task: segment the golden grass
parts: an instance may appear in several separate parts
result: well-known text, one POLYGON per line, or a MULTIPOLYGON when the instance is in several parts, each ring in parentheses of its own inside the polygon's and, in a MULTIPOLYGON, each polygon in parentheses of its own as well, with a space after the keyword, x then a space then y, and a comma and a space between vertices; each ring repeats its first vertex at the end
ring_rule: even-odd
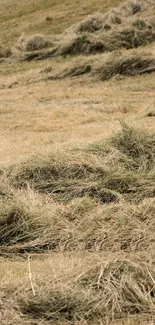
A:
POLYGON ((153 261, 154 247, 154 174, 155 153, 154 148, 154 134, 145 133, 123 124, 120 132, 112 136, 109 140, 92 144, 80 150, 72 150, 66 154, 56 152, 51 155, 44 156, 1 170, 0 207, 0 234, 1 256, 14 259, 15 267, 17 258, 21 259, 21 271, 24 266, 22 259, 27 259, 27 280, 21 284, 25 275, 21 273, 21 278, 17 279, 11 288, 9 282, 2 279, 2 287, 6 293, 5 299, 6 304, 11 303, 10 317, 18 317, 20 322, 19 312, 22 313, 24 322, 35 319, 39 325, 41 320, 45 321, 63 323, 77 322, 110 324, 118 319, 124 319, 127 313, 130 319, 151 321, 154 319, 154 281, 155 273, 153 261), (45 266, 48 251, 52 258, 52 270, 45 266), (41 273, 32 269, 36 262, 40 267, 41 273), (34 264, 30 258, 31 253, 34 258, 34 264), (62 253, 62 263, 60 257, 62 253), (11 299, 9 294, 11 289, 11 299))
MULTIPOLYGON (((5 303, 7 313, 2 314, 1 320, 3 324, 11 324, 9 317, 16 320, 17 324, 61 324, 70 324, 74 320, 64 320, 65 311, 68 307, 68 318, 72 316, 73 307, 79 309, 79 303, 75 306, 74 304, 78 302, 82 295, 84 283, 84 279, 89 281, 91 276, 100 277, 95 280, 98 284, 102 282, 102 276, 105 271, 105 281, 108 281, 109 276, 113 277, 112 282, 114 286, 119 284, 117 277, 121 276, 120 291, 123 281, 131 285, 131 276, 128 278, 127 268, 130 267, 132 276, 135 280, 135 285, 136 295, 141 294, 141 300, 144 296, 144 292, 137 291, 136 284, 136 277, 140 271, 142 277, 144 274, 143 285, 146 283, 153 287, 151 276, 153 276, 153 266, 151 260, 147 259, 145 252, 141 252, 135 256, 130 254, 125 256, 115 253, 107 257, 107 254, 99 254, 75 253, 74 256, 70 253, 53 255, 49 254, 39 259, 32 255, 29 260, 27 259, 24 261, 20 260, 12 261, 1 259, 1 286, 4 291, 1 291, 1 297, 4 302, 3 293, 5 291, 5 303), (64 299, 59 310, 52 313, 52 306, 60 303, 62 296, 64 299), (18 303, 22 312, 27 315, 21 319, 18 316, 18 303), (108 275, 109 265, 113 265, 113 273, 108 275), (30 279, 30 273, 35 292, 35 297, 33 294, 30 279), (125 275, 121 274, 123 267, 126 268, 125 275), (60 314, 61 322, 56 318, 60 314), (99 274, 93 272, 98 268, 99 274), (38 317, 42 313, 42 320, 38 317), (68 261, 70 266, 68 274, 68 261), (16 276, 16 282, 13 281, 16 276), (6 307, 8 303, 9 308, 6 307), (63 305, 63 310, 61 309, 63 305)), ((95 324, 154 324, 152 315, 144 313, 138 320, 138 315, 132 316, 127 320, 124 319, 116 321, 110 320, 95 319, 95 324)), ((86 295, 92 290, 95 299, 105 299, 98 296, 103 289, 90 288, 88 283, 86 295)), ((92 317, 86 320, 75 320, 73 324, 94 324, 92 317)), ((133 292, 134 288, 128 288, 128 294, 133 292)), ((115 288, 116 291, 115 302, 117 302, 117 285, 115 288)), ((85 302, 82 306, 86 306, 87 295, 85 297, 85 302)), ((142 283, 142 281, 139 285, 139 290, 142 283)), ((98 304, 99 309, 102 305, 98 304)), ((147 301, 144 302, 146 307, 147 301)))
MULTIPOLYGON (((155 276, 154 259, 154 216, 155 208, 154 165, 155 161, 154 142, 154 95, 155 73, 138 75, 141 71, 148 68, 147 63, 154 64, 154 43, 146 46, 120 52, 100 54, 94 56, 58 57, 51 60, 24 62, 15 58, 1 58, 0 67, 0 223, 0 321, 1 325, 52 325, 95 325, 151 325, 155 324, 154 293, 155 276)), ((123 1, 101 1, 62 1, 18 1, 2 0, 0 11, 1 43, 4 48, 12 46, 22 32, 26 31, 26 44, 45 46, 43 34, 51 35, 73 30, 79 35, 79 30, 98 29, 104 14, 111 6, 120 5, 123 1), (39 39, 31 38, 30 35, 39 34, 39 39)), ((153 23, 154 11, 141 11, 133 7, 137 10, 134 28, 142 33, 145 22, 153 23)), ((120 14, 114 10, 105 22, 118 27, 123 20, 126 11, 120 14)), ((151 0, 144 5, 153 4, 151 0)), ((52 37, 58 40, 59 36, 52 37)))

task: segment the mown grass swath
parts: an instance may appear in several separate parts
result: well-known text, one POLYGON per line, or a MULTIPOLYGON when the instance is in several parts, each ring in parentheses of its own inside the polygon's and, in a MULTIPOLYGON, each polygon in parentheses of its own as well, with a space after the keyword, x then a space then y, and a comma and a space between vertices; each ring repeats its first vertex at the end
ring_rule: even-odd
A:
POLYGON ((141 219, 145 220, 148 208, 150 214, 150 203, 154 207, 155 188, 154 181, 154 164, 155 154, 154 135, 131 127, 123 123, 121 131, 106 141, 89 146, 84 150, 72 151, 66 155, 45 157, 28 161, 7 171, 7 184, 10 183, 10 193, 3 191, 1 202, 1 246, 5 249, 17 251, 34 251, 50 249, 55 250, 95 250, 99 251, 109 249, 113 250, 117 247, 122 250, 149 248, 153 235, 152 229, 153 223, 153 218, 145 229, 141 229, 141 219), (145 205, 144 215, 142 210, 145 205))
POLYGON ((153 10, 153 1, 145 1, 145 3, 141 1, 135 3, 131 1, 115 9, 111 9, 107 14, 99 14, 93 15, 72 26, 59 36, 50 35, 52 36, 35 35, 27 36, 23 34, 19 39, 12 50, 14 54, 25 60, 41 59, 45 59, 50 57, 72 55, 87 54, 85 55, 107 52, 112 52, 121 49, 128 49, 136 48, 147 45, 155 41, 154 21, 152 15, 147 15, 148 11, 153 10))

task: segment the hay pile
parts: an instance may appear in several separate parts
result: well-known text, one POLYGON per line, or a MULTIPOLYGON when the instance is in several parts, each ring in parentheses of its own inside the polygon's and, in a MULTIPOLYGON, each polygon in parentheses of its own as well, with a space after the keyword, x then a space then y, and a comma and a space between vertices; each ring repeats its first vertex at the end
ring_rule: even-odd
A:
POLYGON ((77 24, 73 26, 72 26, 66 31, 67 33, 71 31, 75 33, 84 33, 88 32, 89 33, 93 33, 98 31, 102 29, 103 27, 103 25, 104 15, 98 13, 98 14, 90 16, 84 19, 84 20, 77 24))
POLYGON ((111 313, 111 318, 122 315, 127 313, 134 314, 136 313, 151 312, 150 299, 151 295, 154 296, 154 289, 153 282, 145 268, 130 261, 124 259, 110 262, 106 266, 102 264, 89 270, 77 279, 82 285, 82 286, 88 290, 92 290, 92 295, 93 311, 98 314, 107 316, 107 314, 111 313))
POLYGON ((151 134, 142 133, 141 131, 130 127, 124 123, 122 123, 122 132, 121 132, 116 135, 112 136, 111 141, 111 142, 114 146, 128 157, 132 159, 134 159, 135 164, 135 166, 136 164, 138 169, 148 171, 154 169, 155 163, 155 137, 151 134))

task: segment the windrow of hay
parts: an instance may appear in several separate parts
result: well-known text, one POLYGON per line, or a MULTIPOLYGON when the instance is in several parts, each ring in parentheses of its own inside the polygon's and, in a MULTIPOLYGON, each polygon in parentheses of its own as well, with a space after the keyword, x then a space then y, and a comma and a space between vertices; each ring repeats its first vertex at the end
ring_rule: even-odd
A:
POLYGON ((53 43, 53 41, 49 38, 48 38, 43 35, 39 34, 33 35, 29 37, 25 35, 25 33, 21 35, 17 42, 16 48, 24 52, 31 52, 42 49, 52 47, 53 43))
MULTIPOLYGON (((52 43, 50 47, 50 49, 41 51, 41 48, 48 46, 42 46, 40 43, 37 44, 38 48, 34 44, 31 44, 31 37, 30 40, 30 45, 32 46, 34 45, 33 50, 28 52, 28 47, 24 54, 19 55, 22 60, 30 60, 35 59, 39 60, 44 59, 51 57, 63 56, 70 55, 78 55, 83 54, 87 55, 99 53, 112 52, 123 48, 128 49, 136 48, 147 45, 155 41, 155 34, 154 27, 148 28, 147 23, 145 28, 135 30, 135 22, 134 25, 130 27, 125 27, 119 30, 114 30, 110 31, 104 35, 105 32, 95 35, 85 34, 77 35, 73 34, 69 36, 61 36, 60 40, 52 43), (33 51, 37 49, 39 51, 33 51)), ((32 36, 32 40, 38 37, 36 36, 32 36)), ((44 41, 42 42, 46 44, 46 36, 44 41)), ((20 49, 19 45, 17 45, 17 49, 20 49)), ((29 44, 29 41, 26 42, 29 44)))
POLYGON ((86 152, 77 151, 76 155, 73 150, 70 154, 59 157, 59 155, 47 157, 39 160, 35 159, 30 162, 25 163, 18 167, 7 172, 13 186, 20 188, 27 185, 27 181, 31 187, 41 193, 49 194, 58 201, 67 202, 73 198, 80 197, 87 195, 98 200, 103 203, 117 201, 120 194, 126 201, 140 201, 146 197, 154 197, 154 193, 155 189, 154 182, 155 152, 155 135, 143 131, 137 130, 123 124, 122 131, 114 136, 110 142, 98 144, 98 152, 95 153, 91 152, 91 148, 86 152), (104 151, 102 156, 99 147, 104 151))
POLYGON ((28 255, 28 259, 24 261, 20 257, 12 260, 1 258, 1 324, 7 324, 12 325, 15 319, 17 325, 26 324, 48 325, 51 324, 69 324, 78 325, 82 324, 89 325, 97 324, 118 325, 149 325, 154 324, 154 284, 155 270, 153 261, 154 259, 154 254, 150 255, 148 260, 148 253, 136 254, 123 254, 117 253, 108 255, 103 253, 90 254, 85 252, 84 254, 78 254, 62 253, 41 255, 36 259, 35 254, 28 255))
POLYGON ((1 205, 0 228, 0 238, 1 254, 35 252, 37 253, 44 252, 48 250, 55 252, 60 252, 74 251, 83 252, 87 251, 92 252, 110 251, 135 252, 154 250, 155 246, 155 241, 154 230, 155 224, 154 220, 155 206, 155 199, 148 199, 139 205, 127 204, 123 202, 101 206, 98 202, 87 197, 79 199, 75 199, 69 204, 65 206, 59 205, 49 201, 48 202, 39 197, 34 199, 35 194, 26 191, 22 192, 18 191, 6 207, 6 200, 1 205))
POLYGON ((74 323, 80 321, 90 321, 99 324, 101 320, 106 322, 107 324, 121 317, 135 315, 143 315, 154 316, 155 309, 154 304, 154 284, 153 280, 155 275, 154 271, 154 267, 148 268, 146 264, 137 263, 124 258, 112 259, 106 262, 101 260, 97 265, 80 270, 82 274, 78 274, 65 284, 62 278, 60 282, 56 278, 55 285, 50 277, 37 285, 36 289, 36 293, 34 297, 30 294, 25 295, 25 297, 21 297, 17 302, 23 315, 30 315, 33 319, 44 319, 57 322, 57 321, 74 323))
POLYGON ((145 3, 141 1, 135 3, 131 1, 117 9, 110 10, 110 12, 104 15, 98 14, 94 15, 71 27, 63 34, 58 37, 52 36, 35 35, 29 36, 22 35, 17 42, 14 48, 15 54, 24 60, 41 59, 45 59, 50 57, 72 55, 87 54, 93 54, 107 52, 112 52, 122 48, 129 49, 147 45, 155 41, 155 27, 153 18, 155 13, 153 9, 153 1, 147 1, 145 3))
POLYGON ((63 69, 58 68, 51 73, 49 72, 47 77, 46 70, 41 72, 45 74, 45 79, 52 80, 59 79, 76 77, 88 74, 90 78, 97 79, 104 81, 113 78, 133 76, 152 73, 155 71, 155 64, 154 53, 150 51, 150 52, 130 50, 125 52, 118 52, 111 54, 107 55, 103 54, 98 56, 94 58, 92 56, 89 58, 85 57, 80 60, 77 58, 71 63, 66 64, 63 69))
POLYGON ((118 25, 120 25, 125 21, 133 16, 135 17, 136 14, 140 14, 148 10, 153 9, 154 2, 152 0, 143 2, 145 1, 138 0, 140 1, 128 1, 124 2, 124 4, 117 8, 114 8, 108 11, 107 13, 103 14, 98 13, 93 15, 89 16, 82 21, 70 27, 66 32, 82 33, 84 32, 93 33, 97 32, 101 30, 108 30, 114 28, 118 25))
POLYGON ((155 71, 155 61, 153 57, 141 56, 135 55, 134 54, 128 57, 123 57, 119 59, 116 57, 111 58, 111 60, 106 62, 105 64, 101 65, 96 69, 95 68, 94 74, 97 74, 102 81, 110 79, 114 77, 123 76, 134 76, 144 74, 151 73, 155 71))
POLYGON ((155 135, 139 130, 134 129, 123 123, 121 132, 115 134, 105 142, 93 144, 85 149, 75 151, 62 155, 50 156, 32 160, 11 168, 5 172, 7 179, 6 184, 10 184, 12 191, 5 186, 0 199, 0 243, 4 250, 7 246, 12 250, 22 252, 32 250, 51 249, 56 250, 108 250, 134 250, 149 249, 150 246, 154 247, 154 209, 155 187, 154 181, 155 177, 155 135), (145 224, 148 217, 148 225, 145 224), (145 227, 141 226, 144 221, 145 227))
POLYGON ((144 28, 135 30, 136 25, 134 21, 134 24, 130 26, 130 25, 126 27, 126 25, 120 29, 113 30, 106 33, 106 35, 104 31, 94 36, 85 34, 77 36, 73 35, 72 39, 67 40, 67 37, 65 38, 63 43, 59 46, 55 54, 56 55, 63 55, 92 54, 108 52, 112 52, 123 48, 128 49, 136 48, 147 45, 155 41, 155 32, 153 28, 154 27, 148 28, 148 23, 144 28))

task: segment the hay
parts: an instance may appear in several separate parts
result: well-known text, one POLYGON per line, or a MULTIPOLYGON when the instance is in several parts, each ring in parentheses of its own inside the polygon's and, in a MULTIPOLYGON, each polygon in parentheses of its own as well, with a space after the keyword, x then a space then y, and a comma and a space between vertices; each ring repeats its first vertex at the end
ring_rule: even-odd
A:
POLYGON ((109 30, 108 32, 102 31, 97 35, 82 34, 80 35, 71 34, 69 37, 65 36, 61 37, 59 42, 54 42, 50 45, 51 49, 46 50, 42 51, 32 52, 35 50, 39 50, 39 47, 37 48, 34 47, 34 50, 29 53, 25 53, 23 57, 24 60, 28 60, 37 59, 37 60, 46 59, 50 57, 64 56, 69 55, 73 56, 78 55, 85 54, 87 55, 100 53, 111 52, 124 48, 130 50, 128 49, 136 48, 147 45, 155 41, 155 34, 154 30, 148 28, 148 24, 146 24, 146 27, 140 29, 139 26, 135 32, 135 27, 132 23, 131 27, 123 27, 119 30, 109 30))
POLYGON ((1 204, 0 229, 0 239, 1 253, 25 254, 27 252, 44 252, 48 250, 55 252, 77 251, 82 252, 86 251, 93 252, 109 251, 114 252, 118 251, 133 252, 148 251, 154 248, 154 227, 155 199, 145 199, 141 204, 131 204, 127 203, 123 200, 113 202, 106 200, 106 205, 101 205, 98 201, 87 196, 81 198, 77 197, 65 205, 55 203, 51 200, 46 201, 44 196, 39 196, 32 192, 26 191, 22 192, 18 191, 6 208, 6 201, 1 204), (21 200, 21 194, 23 199, 21 200))
MULTIPOLYGON (((144 51, 140 51, 130 50, 132 51, 127 51, 123 53, 122 52, 106 55, 99 55, 94 58, 93 57, 89 58, 81 58, 80 63, 78 58, 75 58, 71 65, 70 61, 63 69, 59 68, 53 72, 51 68, 51 74, 48 73, 47 79, 51 80, 76 77, 81 76, 87 74, 94 82, 98 79, 104 81, 117 78, 124 77, 134 76, 153 73, 155 70, 155 61, 153 53, 148 53, 144 51)), ((46 69, 42 72, 46 73, 46 69)))
MULTIPOLYGON (((31 191, 29 192, 18 192, 16 193, 12 192, 12 197, 8 198, 4 198, 0 205, 1 210, 0 217, 0 244, 1 246, 5 245, 10 246, 19 243, 30 241, 33 239, 38 238, 38 236, 40 229, 39 215, 40 215, 37 205, 31 204, 34 199, 31 191), (29 197, 31 193, 31 198, 29 197)), ((39 205, 41 205, 41 201, 39 205)))
POLYGON ((87 54, 100 53, 104 52, 104 48, 106 48, 105 44, 99 39, 95 39, 91 36, 84 34, 83 35, 77 36, 72 35, 74 36, 68 41, 68 40, 64 38, 64 42, 58 46, 57 53, 56 51, 56 56, 58 55, 63 56, 70 55, 87 54))
POLYGON ((22 51, 23 52, 31 52, 36 51, 42 49, 48 48, 53 46, 53 41, 45 36, 38 34, 30 36, 29 37, 25 35, 25 33, 21 35, 17 42, 16 47, 17 49, 22 51))
POLYGON ((8 176, 12 185, 18 188, 27 187, 27 182, 30 187, 39 192, 49 194, 56 200, 67 203, 74 198, 87 196, 98 199, 102 204, 118 201, 122 195, 125 200, 134 200, 139 202, 146 197, 153 197, 155 189, 153 182, 151 179, 153 170, 155 165, 155 154, 154 150, 155 146, 155 138, 154 134, 147 134, 147 132, 131 128, 122 123, 122 131, 114 136, 105 143, 98 144, 98 149, 96 153, 90 148, 84 155, 81 161, 81 154, 73 155, 66 155, 59 157, 48 157, 47 160, 31 160, 30 165, 28 162, 15 169, 8 171, 8 176), (103 151, 102 157, 99 148, 103 151), (109 149, 107 150, 108 145, 109 149))
POLYGON ((66 291, 60 289, 56 291, 54 289, 47 293, 43 292, 39 295, 39 294, 34 298, 30 298, 26 301, 24 299, 18 302, 21 312, 24 314, 29 315, 34 319, 42 319, 49 320, 57 322, 67 322, 79 320, 81 316, 81 308, 82 301, 78 298, 76 293, 75 293, 70 290, 64 290, 66 291))
POLYGON ((119 59, 117 55, 112 55, 106 62, 104 59, 103 64, 98 62, 98 66, 94 69, 92 69, 92 74, 97 75, 98 75, 101 80, 103 81, 119 76, 133 76, 145 74, 154 72, 155 70, 155 61, 153 57, 153 55, 142 55, 144 54, 138 55, 134 52, 132 53, 131 51, 131 55, 121 56, 119 59))
POLYGON ((135 162, 135 167, 137 164, 137 168, 141 170, 145 170, 147 171, 153 169, 155 165, 155 135, 153 134, 146 133, 144 130, 143 134, 140 130, 135 130, 134 128, 130 127, 124 123, 122 123, 122 131, 116 135, 112 136, 111 141, 112 145, 130 158, 134 160, 135 162))
POLYGON ((153 269, 148 270, 145 264, 135 263, 130 260, 121 258, 123 259, 112 260, 106 264, 103 262, 86 270, 82 270, 82 275, 77 274, 77 277, 65 285, 61 279, 60 285, 58 282, 54 285, 50 278, 40 284, 40 292, 38 289, 36 296, 32 297, 30 294, 18 300, 18 304, 22 313, 22 314, 30 316, 35 319, 44 319, 55 322, 59 321, 64 322, 69 322, 73 323, 79 321, 92 321, 98 324, 100 318, 100 321, 112 321, 126 315, 150 314, 154 315, 154 284, 153 280, 155 275, 153 269))
POLYGON ((145 219, 151 204, 154 210, 155 185, 154 180, 155 158, 155 135, 130 127, 122 122, 122 130, 114 135, 105 142, 92 145, 82 151, 71 152, 67 154, 47 157, 47 159, 35 159, 15 167, 10 168, 5 174, 7 178, 6 184, 11 184, 12 192, 4 188, 0 208, 0 239, 1 247, 10 249, 19 252, 45 250, 50 249, 63 251, 68 250, 107 250, 110 246, 111 250, 118 248, 124 250, 149 249, 149 245, 153 246, 154 212, 149 212, 151 220, 149 225, 141 228, 140 219, 145 219), (126 207, 121 216, 119 211, 121 203, 126 207), (96 206, 100 206, 99 215, 96 215, 96 206), (104 222, 107 218, 111 220, 108 225, 104 222), (48 194, 49 202, 45 200, 45 194, 48 194), (92 207, 91 213, 87 207, 92 207))
POLYGON ((71 55, 104 53, 105 52, 112 52, 119 49, 130 49, 145 46, 155 41, 155 30, 153 16, 149 15, 153 5, 153 2, 148 0, 143 3, 142 1, 138 2, 128 2, 124 5, 110 11, 104 15, 99 13, 93 16, 89 16, 82 21, 72 26, 56 38, 54 35, 50 36, 36 35, 28 36, 22 35, 17 42, 15 49, 16 49, 15 54, 24 60, 30 60, 34 59, 38 60, 45 59, 50 57, 71 55))
POLYGON ((116 204, 108 204, 101 207, 98 202, 87 197, 83 198, 76 198, 67 205, 63 207, 50 202, 42 207, 35 208, 36 214, 31 214, 32 202, 28 211, 24 206, 24 213, 19 215, 19 205, 17 210, 10 210, 9 213, 1 223, 1 240, 0 244, 1 248, 1 253, 25 254, 27 252, 45 252, 49 251, 58 252, 76 252, 74 251, 82 252, 86 251, 91 252, 114 252, 118 251, 133 252, 149 251, 154 249, 154 224, 155 203, 154 199, 148 199, 138 205, 133 205, 125 204, 121 201, 116 204))
POLYGON ((137 2, 129 1, 115 9, 111 9, 108 13, 104 14, 97 14, 84 19, 83 21, 74 25, 65 32, 69 34, 74 33, 80 34, 84 33, 88 35, 91 33, 96 34, 97 40, 104 44, 103 51, 113 51, 117 49, 125 47, 127 50, 133 47, 137 47, 148 44, 154 42, 155 38, 154 29, 151 20, 149 23, 149 15, 146 20, 144 17, 139 15, 137 19, 137 13, 141 13, 146 12, 152 9, 153 5, 153 1, 139 1, 137 2), (134 44, 135 32, 136 34, 136 46, 134 44))
MULTIPOLYGON (((72 66, 69 63, 69 66, 63 70, 62 69, 59 73, 58 71, 55 73, 50 74, 47 78, 49 80, 54 80, 68 78, 72 78, 82 76, 88 74, 92 71, 92 67, 91 63, 87 62, 82 62, 84 63, 78 63, 72 66)), ((48 74, 48 71, 45 70, 41 72, 48 74)))
POLYGON ((86 18, 81 22, 74 26, 69 29, 70 32, 71 30, 77 33, 84 33, 88 32, 89 33, 93 33, 98 31, 102 29, 103 25, 103 20, 104 16, 98 13, 98 14, 90 16, 86 18))
POLYGON ((80 22, 77 23, 66 30, 66 33, 71 33, 71 32, 79 34, 84 32, 90 33, 94 33, 106 28, 106 26, 110 26, 110 30, 112 28, 117 28, 117 25, 119 25, 125 22, 125 24, 127 20, 131 20, 133 15, 137 15, 136 14, 141 12, 146 11, 152 8, 154 4, 152 0, 150 2, 149 0, 144 2, 142 1, 136 1, 136 3, 133 1, 126 1, 124 4, 117 8, 113 8, 111 9, 106 13, 105 14, 97 13, 93 15, 89 16, 80 22))
MULTIPOLYGON (((69 71, 67 69, 65 76, 65 77, 67 76, 74 77, 83 75, 91 72, 92 68, 90 64, 83 64, 85 65, 80 65, 76 67, 71 68, 69 71)), ((64 77, 63 75, 62 77, 64 77)))
POLYGON ((151 307, 151 296, 154 296, 154 284, 147 270, 139 265, 138 265, 127 260, 119 260, 111 262, 105 266, 101 264, 101 265, 93 268, 88 271, 77 280, 84 286, 84 287, 92 291, 92 300, 90 303, 90 313, 92 308, 94 313, 101 316, 102 315, 111 314, 111 317, 118 317, 124 314, 147 313, 151 313, 153 310, 153 303, 151 307))

